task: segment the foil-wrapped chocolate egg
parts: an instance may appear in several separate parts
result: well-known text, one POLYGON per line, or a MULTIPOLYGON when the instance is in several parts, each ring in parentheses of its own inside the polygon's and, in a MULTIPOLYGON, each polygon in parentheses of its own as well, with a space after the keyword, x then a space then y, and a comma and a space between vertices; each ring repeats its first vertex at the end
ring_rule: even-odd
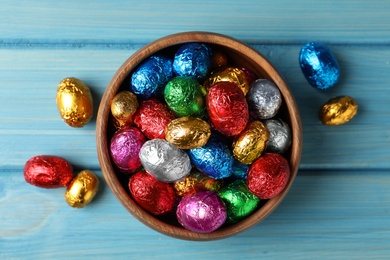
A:
POLYGON ((205 88, 208 89, 216 83, 225 81, 230 82, 234 82, 241 89, 244 94, 244 96, 248 93, 250 86, 247 80, 246 74, 241 69, 233 67, 224 67, 216 70, 212 72, 210 76, 205 80, 204 85, 205 88))
POLYGON ((266 153, 261 157, 256 160, 251 166, 248 172, 247 178, 246 180, 249 190, 259 198, 262 199, 270 199, 276 196, 281 192, 282 192, 287 185, 290 175, 290 170, 288 161, 284 157, 279 154, 273 153, 266 153))
POLYGON ((358 106, 356 102, 352 97, 348 96, 338 96, 327 101, 321 108, 319 117, 322 124, 331 126, 343 124, 348 122, 354 117, 358 110, 358 106))
POLYGON ((144 61, 136 68, 131 76, 130 85, 133 92, 137 95, 143 99, 148 99, 152 97, 159 96, 161 95, 167 82, 171 79, 173 75, 172 64, 172 60, 164 56, 159 55, 155 55, 150 57, 144 61))
POLYGON ((168 106, 157 99, 153 97, 152 99, 141 101, 139 107, 134 116, 134 122, 138 129, 149 139, 156 139, 154 138, 165 139, 165 131, 167 126, 175 117, 174 113, 170 110, 168 106))
POLYGON ((114 117, 116 121, 115 125, 119 128, 125 127, 126 126, 130 126, 133 122, 133 116, 137 110, 139 105, 138 102, 136 95, 129 91, 125 90, 116 94, 111 102, 111 113, 113 117, 114 117))
POLYGON ((305 77, 311 86, 318 89, 323 90, 328 89, 334 86, 338 82, 340 75, 340 70, 338 62, 334 55, 328 47, 317 42, 310 42, 302 47, 299 56, 299 63, 302 71, 305 77))
POLYGON ((206 98, 206 105, 209 117, 215 128, 221 133, 227 136, 234 136, 240 133, 247 125, 249 118, 248 105, 242 91, 237 87, 236 83, 230 82, 218 82, 211 87, 208 92, 206 98))
POLYGON ((253 194, 248 188, 246 184, 245 180, 237 180, 224 187, 218 192, 219 197, 221 198, 225 205, 227 213, 227 218, 226 223, 235 223, 247 217, 253 213, 257 208, 259 204, 260 199, 253 194))
POLYGON ((221 141, 223 140, 215 136, 211 136, 207 144, 203 146, 198 148, 190 149, 188 153, 193 164, 197 169, 211 177, 217 179, 221 179, 226 178, 231 176, 232 172, 233 157, 227 145, 221 141))
POLYGON ((76 208, 82 208, 89 204, 95 196, 98 190, 99 184, 99 180, 95 174, 91 171, 87 170, 83 170, 75 176, 69 184, 64 195, 65 199, 69 206, 76 208))
POLYGON ((189 175, 192 166, 188 155, 182 150, 177 147, 173 144, 165 140, 161 139, 154 139, 146 142, 142 147, 139 153, 139 158, 145 170, 152 175, 157 179, 164 182, 175 182, 180 180, 189 175))
POLYGON ((91 119, 93 115, 93 102, 91 93, 89 87, 85 83, 80 80, 76 78, 70 77, 62 80, 59 84, 57 89, 56 100, 57 107, 59 111, 61 117, 65 123, 72 127, 82 127, 88 123, 91 119))
POLYGON ((48 155, 39 155, 31 158, 25 163, 24 170, 24 177, 27 182, 32 185, 43 188, 54 188, 63 187, 67 186, 73 177, 73 167, 68 161, 61 157, 48 155))
POLYGON ((234 160, 232 167, 232 176, 237 179, 246 179, 247 173, 249 169, 250 165, 246 164, 244 164, 236 160, 234 160))
POLYGON ((195 117, 182 117, 173 120, 169 123, 166 129, 166 140, 172 143, 178 147, 182 149, 189 149, 201 147, 207 143, 211 134, 211 129, 208 123, 199 118, 195 117))
POLYGON ((269 138, 269 132, 262 122, 258 121, 251 121, 247 126, 239 135, 235 137, 232 146, 232 152, 235 159, 242 163, 246 164, 250 164, 259 157, 266 149, 269 138))
POLYGON ((212 56, 212 51, 210 47, 205 44, 201 43, 187 43, 189 44, 184 44, 179 48, 175 54, 173 64, 173 69, 177 76, 187 76, 193 78, 197 80, 201 80, 205 78, 209 73, 213 62, 212 56))
POLYGON ((257 119, 268 119, 275 116, 279 110, 282 103, 282 96, 277 86, 271 81, 267 79, 256 79, 252 84, 250 90, 246 96, 251 116, 257 119))
POLYGON ((166 86, 164 92, 164 96, 165 100, 169 107, 178 117, 188 116, 203 117, 205 110, 205 102, 203 86, 200 85, 195 79, 188 77, 184 77, 178 76, 169 81, 166 86))
POLYGON ((192 195, 190 195, 182 198, 177 208, 176 215, 179 222, 183 227, 191 231, 201 233, 209 233, 215 231, 225 223, 227 216, 226 209, 223 202, 215 192, 211 191, 202 191, 192 195))
POLYGON ((268 152, 279 153, 279 154, 283 153, 288 149, 291 144, 292 139, 291 132, 290 128, 287 123, 280 119, 268 119, 263 122, 265 126, 268 130, 270 134, 269 139, 266 150, 268 152))
POLYGON ((195 172, 192 172, 186 177, 184 179, 174 183, 174 188, 177 195, 181 196, 185 196, 192 195, 200 191, 207 191, 205 190, 217 191, 222 187, 223 183, 223 181, 214 179, 203 173, 198 171, 193 171, 195 172))
POLYGON ((138 155, 142 146, 146 141, 144 135, 135 127, 128 127, 128 128, 117 130, 114 134, 111 139, 110 146, 110 154, 112 159, 114 163, 121 172, 126 173, 131 173, 137 171, 141 166, 141 162, 138 155))
POLYGON ((171 184, 159 181, 149 174, 143 171, 141 171, 136 173, 130 177, 128 185, 130 193, 133 198, 137 203, 141 207, 152 214, 157 215, 161 215, 166 214, 173 211, 176 204, 176 195, 174 190, 171 184))
POLYGON ((212 52, 213 56, 212 67, 213 68, 225 66, 228 64, 228 59, 225 53, 220 50, 217 49, 213 49, 212 52))

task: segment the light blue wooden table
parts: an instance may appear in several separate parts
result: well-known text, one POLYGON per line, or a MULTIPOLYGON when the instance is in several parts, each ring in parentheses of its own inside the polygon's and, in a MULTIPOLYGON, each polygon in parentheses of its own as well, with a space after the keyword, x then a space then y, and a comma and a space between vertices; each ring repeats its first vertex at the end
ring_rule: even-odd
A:
POLYGON ((0 259, 264 259, 390 259, 390 252, 390 12, 390 1, 255 1, 49 1, 13 1, 1 0, 0 5, 0 259), (246 42, 265 55, 276 67, 286 80, 296 99, 301 113, 304 138, 302 160, 296 181, 286 199, 266 220, 249 230, 234 237, 210 242, 193 242, 174 239, 153 231, 132 217, 119 203, 106 185, 99 167, 95 145, 95 119, 82 129, 71 129, 60 119, 55 102, 56 89, 60 80, 69 76, 80 78, 89 85, 92 91, 96 109, 107 85, 117 68, 133 53, 145 44, 169 34, 195 30, 222 33, 246 42), (63 199, 64 189, 41 189, 25 183, 22 172, 25 163, 31 156, 49 154, 65 157, 77 170, 88 169, 95 171, 101 180, 101 188, 95 200, 85 208, 77 210, 68 206, 63 199), (342 75, 340 83, 330 91, 320 92, 310 87, 303 77, 298 64, 300 46, 309 41, 319 41, 329 46, 340 62, 342 75), (348 124, 336 127, 327 127, 320 124, 317 118, 318 109, 326 100, 337 95, 349 95, 355 98, 359 105, 358 115, 348 124))

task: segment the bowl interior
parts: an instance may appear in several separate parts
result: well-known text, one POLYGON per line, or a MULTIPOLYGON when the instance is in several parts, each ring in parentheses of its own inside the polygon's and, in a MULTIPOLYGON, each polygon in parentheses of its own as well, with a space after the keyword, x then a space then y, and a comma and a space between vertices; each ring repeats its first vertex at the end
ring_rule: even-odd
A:
POLYGON ((97 118, 96 131, 98 157, 105 180, 114 194, 123 206, 135 217, 149 227, 161 233, 177 238, 191 240, 209 240, 218 239, 234 235, 251 227, 265 218, 278 206, 289 190, 296 176, 301 155, 301 140, 302 134, 300 116, 294 99, 289 89, 283 79, 269 62, 260 54, 248 46, 232 38, 222 35, 203 32, 188 32, 171 35, 160 39, 145 46, 128 58, 118 70, 107 87, 101 101, 97 118), (155 216, 142 209, 131 197, 127 187, 129 175, 118 174, 110 159, 109 150, 110 139, 115 130, 110 123, 110 104, 116 93, 127 88, 126 82, 133 69, 147 57, 160 52, 173 55, 178 46, 190 42, 201 42, 206 43, 213 48, 217 48, 227 55, 229 66, 244 67, 252 71, 259 78, 271 79, 279 88, 283 96, 283 104, 277 116, 289 124, 292 132, 292 143, 290 149, 282 155, 289 161, 291 174, 287 187, 276 197, 262 202, 259 209, 249 217, 233 225, 223 226, 214 232, 205 234, 188 231, 179 225, 173 216, 155 216))

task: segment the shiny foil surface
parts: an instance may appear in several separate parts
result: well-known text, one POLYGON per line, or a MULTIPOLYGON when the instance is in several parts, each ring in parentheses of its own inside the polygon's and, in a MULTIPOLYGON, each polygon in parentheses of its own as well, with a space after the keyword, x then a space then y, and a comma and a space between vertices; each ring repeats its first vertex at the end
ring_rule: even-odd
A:
POLYGON ((250 86, 247 80, 247 76, 246 76, 245 72, 238 68, 232 67, 225 67, 214 70, 209 77, 205 80, 204 85, 205 88, 208 89, 216 83, 225 81, 230 82, 236 83, 237 86, 241 89, 244 94, 244 96, 248 93, 250 86))
POLYGON ((258 158, 266 149, 270 134, 268 130, 261 121, 251 121, 247 126, 239 135, 235 137, 232 146, 232 150, 234 158, 240 162, 246 164, 250 164, 258 158))
POLYGON ((91 171, 87 170, 83 170, 74 177, 68 186, 64 195, 65 199, 69 206, 76 208, 82 208, 89 204, 95 196, 98 190, 99 186, 99 180, 95 174, 91 171))
POLYGON ((244 164, 236 160, 234 160, 232 168, 232 176, 236 179, 246 179, 247 173, 249 169, 250 165, 246 164, 244 164))
POLYGON ((146 140, 143 134, 137 128, 133 127, 122 129, 116 131, 111 139, 110 146, 110 154, 113 161, 116 166, 124 173, 131 173, 137 171, 141 166, 141 162, 138 155, 142 146, 146 140))
POLYGON ((207 144, 199 148, 190 149, 188 153, 193 164, 197 169, 211 177, 217 179, 221 179, 225 178, 230 177, 232 173, 233 157, 227 145, 223 143, 221 139, 214 136, 211 136, 207 144))
POLYGON ((273 153, 266 153, 261 157, 256 160, 251 166, 248 172, 247 179, 247 185, 250 191, 260 199, 269 199, 274 197, 284 190, 288 182, 290 175, 289 163, 284 157, 279 154, 273 153))
POLYGON ((116 125, 120 128, 127 126, 130 126, 133 122, 133 116, 137 110, 139 105, 138 102, 137 98, 135 94, 129 91, 125 90, 126 91, 122 91, 115 95, 115 96, 111 102, 111 113, 117 122, 116 125))
POLYGON ((215 128, 221 133, 227 136, 233 136, 239 134, 243 130, 244 130, 249 119, 248 105, 243 92, 239 89, 235 83, 229 82, 218 82, 211 87, 208 92, 206 98, 206 105, 209 117, 215 128))
POLYGON ((246 184, 245 180, 237 180, 222 188, 218 193, 219 197, 221 198, 225 205, 227 213, 227 223, 235 223, 249 216, 256 210, 258 205, 259 205, 260 199, 253 194, 248 188, 246 184))
POLYGON ((27 182, 32 185, 43 188, 54 188, 63 187, 67 186, 73 177, 73 168, 71 164, 63 158, 57 156, 45 155, 39 155, 31 158, 25 163, 24 170, 24 177, 27 182))
POLYGON ((142 147, 139 153, 139 158, 145 170, 152 175, 157 179, 164 182, 175 182, 180 180, 187 176, 190 172, 192 167, 189 157, 185 152, 177 147, 173 144, 165 140, 161 139, 154 139, 146 142, 142 147))
POLYGON ((175 191, 178 196, 185 196, 192 195, 200 191, 204 191, 208 190, 213 191, 217 191, 222 187, 223 183, 223 181, 214 179, 203 173, 198 171, 196 171, 192 172, 182 180, 174 183, 174 187, 175 191))
POLYGON ((152 97, 159 96, 161 95, 165 85, 173 76, 172 64, 172 60, 163 56, 156 55, 150 57, 140 64, 134 71, 131 77, 130 83, 131 89, 133 92, 143 99, 148 99, 152 97))
POLYGON ((321 108, 319 117, 322 124, 332 126, 343 124, 348 122, 356 115, 358 108, 356 101, 352 97, 348 96, 338 96, 327 101, 321 108))
POLYGON ((249 109, 252 117, 259 119, 268 119, 274 117, 277 113, 282 103, 282 96, 277 86, 271 81, 267 79, 257 79, 252 83, 251 88, 249 92, 246 97, 248 102, 249 109))
POLYGON ((265 126, 268 130, 270 134, 269 139, 267 146, 267 152, 279 153, 280 154, 285 152, 290 146, 292 141, 292 137, 290 128, 287 123, 280 119, 268 119, 263 122, 265 126))
POLYGON ((147 100, 141 101, 139 107, 134 116, 134 122, 138 129, 149 139, 156 139, 154 138, 165 139, 165 131, 168 124, 175 118, 175 114, 170 110, 168 106, 156 98, 152 98, 147 100))
POLYGON ((130 193, 134 200, 144 209, 152 214, 157 215, 162 215, 170 212, 174 209, 176 201, 176 197, 175 192, 171 184, 159 181, 149 174, 143 171, 139 171, 130 177, 128 185, 130 193))
POLYGON ((223 202, 215 192, 209 191, 202 191, 193 195, 187 196, 182 198, 177 208, 176 215, 179 222, 183 227, 191 231, 201 233, 208 233, 212 232, 216 230, 224 224, 227 218, 226 210, 223 202))
POLYGON ((213 56, 211 48, 205 44, 201 43, 190 43, 186 44, 183 44, 177 51, 174 57, 173 66, 173 70, 177 76, 187 76, 193 78, 197 80, 201 80, 205 78, 210 72, 211 67, 213 62, 213 56))
POLYGON ((203 88, 195 79, 188 77, 184 77, 178 76, 169 81, 166 86, 164 92, 164 97, 166 102, 171 110, 175 113, 177 117, 189 116, 202 117, 205 111, 205 101, 204 94, 202 88, 203 88))
POLYGON ((302 71, 305 77, 311 86, 318 89, 323 90, 328 89, 334 86, 338 82, 340 75, 340 70, 338 62, 334 55, 328 47, 317 42, 310 42, 302 47, 299 56, 299 63, 302 71))
POLYGON ((182 149, 191 149, 200 147, 206 144, 210 137, 211 133, 211 129, 209 124, 201 119, 196 117, 183 117, 172 120, 169 124, 166 129, 166 140, 170 142, 178 147, 182 149))
POLYGON ((88 123, 91 119, 93 115, 93 102, 91 93, 89 87, 85 83, 80 80, 76 78, 70 77, 72 78, 66 78, 61 81, 58 86, 56 96, 56 103, 61 117, 65 123, 72 127, 82 127, 88 123))

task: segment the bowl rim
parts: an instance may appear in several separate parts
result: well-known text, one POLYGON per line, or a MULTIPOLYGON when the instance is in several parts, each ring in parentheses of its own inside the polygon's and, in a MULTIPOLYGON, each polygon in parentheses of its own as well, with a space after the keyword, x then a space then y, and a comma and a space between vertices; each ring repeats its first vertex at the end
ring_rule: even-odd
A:
POLYGON ((194 31, 171 34, 158 39, 146 45, 135 52, 123 63, 115 73, 108 85, 103 95, 99 106, 96 123, 96 144, 99 163, 104 177, 109 187, 121 204, 137 219, 149 227, 165 235, 180 239, 201 241, 221 239, 232 236, 242 232, 254 226, 271 214, 278 206, 282 201, 290 189, 296 177, 301 157, 302 147, 302 129, 299 111, 292 93, 283 79, 270 62, 261 54, 248 45, 234 38, 221 34, 210 32, 194 31), (210 233, 198 233, 187 230, 181 227, 171 225, 155 217, 140 207, 127 193, 118 179, 110 160, 107 132, 110 110, 111 101, 120 88, 123 82, 131 71, 143 60, 147 57, 161 50, 172 46, 191 42, 201 42, 221 46, 238 51, 268 73, 267 77, 277 85, 282 94, 289 115, 292 138, 290 159, 288 160, 290 165, 290 177, 286 187, 282 192, 275 197, 269 200, 259 209, 247 218, 237 223, 210 233))

